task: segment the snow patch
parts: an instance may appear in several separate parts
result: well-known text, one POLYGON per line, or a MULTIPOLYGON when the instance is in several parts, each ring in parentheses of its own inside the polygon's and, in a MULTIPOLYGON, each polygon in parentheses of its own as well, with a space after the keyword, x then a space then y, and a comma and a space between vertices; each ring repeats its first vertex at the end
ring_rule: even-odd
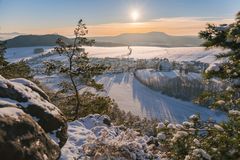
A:
MULTIPOLYGON (((148 137, 144 136, 145 137, 139 136, 138 137, 138 133, 134 131, 129 129, 125 131, 120 130, 117 126, 108 126, 102 121, 107 117, 96 114, 95 115, 91 115, 72 122, 68 122, 68 140, 61 150, 62 154, 60 160, 79 159, 92 159, 90 152, 93 152, 99 148, 97 147, 105 147, 103 152, 99 153, 96 153, 95 157, 104 157, 104 154, 110 154, 108 151, 112 148, 121 148, 126 151, 132 159, 138 159, 142 160, 147 159, 148 154, 146 153, 147 147, 147 143, 148 137)), ((121 154, 119 158, 121 160, 121 154)))
POLYGON ((8 116, 17 120, 18 121, 19 121, 18 117, 21 115, 25 114, 22 110, 12 107, 7 107, 5 108, 0 108, 0 117, 3 117, 8 116))
POLYGON ((214 63, 210 64, 210 65, 206 70, 205 72, 207 73, 213 71, 217 72, 220 71, 221 64, 217 63, 214 63))

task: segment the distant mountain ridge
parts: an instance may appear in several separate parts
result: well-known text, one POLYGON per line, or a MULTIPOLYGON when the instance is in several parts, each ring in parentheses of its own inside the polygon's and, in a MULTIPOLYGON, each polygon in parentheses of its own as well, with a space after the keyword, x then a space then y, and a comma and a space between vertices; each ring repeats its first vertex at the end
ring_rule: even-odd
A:
POLYGON ((3 40, 10 39, 17 36, 22 35, 26 35, 24 33, 14 32, 0 32, 0 40, 3 40))
POLYGON ((200 46, 202 42, 197 36, 175 36, 169 35, 165 33, 161 32, 150 32, 146 33, 125 33, 117 36, 101 37, 95 37, 93 38, 97 41, 118 43, 123 44, 137 46, 156 46, 175 47, 187 47, 200 46))
MULTIPOLYGON (((129 45, 134 46, 151 46, 172 47, 192 47, 199 46, 202 42, 198 37, 194 36, 172 36, 162 32, 151 32, 147 33, 127 33, 116 36, 94 37, 88 37, 91 39, 95 39, 96 41, 95 47, 96 46, 114 47, 117 46, 125 46, 129 45)), ((46 35, 21 35, 11 39, 7 40, 7 48, 22 47, 44 46, 52 46, 56 45, 56 41, 58 38, 62 38, 65 42, 69 43, 73 43, 73 39, 65 37, 60 35, 54 34, 50 34, 46 35)))
MULTIPOLYGON (((72 43, 73 41, 73 39, 71 38, 67 38, 67 37, 55 34, 49 34, 47 35, 21 35, 11 39, 7 40, 7 47, 9 48, 26 47, 43 46, 55 46, 56 44, 56 40, 59 38, 63 39, 66 43, 72 43)), ((95 45, 98 46, 104 46, 108 47, 119 46, 127 46, 124 44, 122 44, 110 42, 96 42, 95 45)))
POLYGON ((68 43, 72 42, 70 41, 72 40, 68 38, 60 35, 52 34, 48 34, 50 35, 21 35, 11 39, 7 40, 7 47, 10 48, 25 47, 42 46, 52 46, 56 45, 56 40, 59 38, 61 38, 68 43))

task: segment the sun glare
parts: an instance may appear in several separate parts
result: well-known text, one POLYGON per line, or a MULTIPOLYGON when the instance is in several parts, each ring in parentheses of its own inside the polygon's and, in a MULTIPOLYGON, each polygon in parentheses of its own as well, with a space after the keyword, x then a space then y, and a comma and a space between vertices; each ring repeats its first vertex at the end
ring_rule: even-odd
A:
POLYGON ((131 13, 131 17, 133 21, 137 21, 139 18, 139 12, 137 10, 133 10, 131 13))

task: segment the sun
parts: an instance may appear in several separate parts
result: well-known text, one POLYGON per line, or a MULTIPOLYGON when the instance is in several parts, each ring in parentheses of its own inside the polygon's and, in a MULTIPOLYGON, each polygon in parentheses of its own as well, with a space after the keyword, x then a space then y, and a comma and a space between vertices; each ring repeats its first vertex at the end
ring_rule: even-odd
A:
POLYGON ((131 17, 133 21, 137 21, 139 18, 139 12, 136 10, 132 10, 131 15, 131 17))

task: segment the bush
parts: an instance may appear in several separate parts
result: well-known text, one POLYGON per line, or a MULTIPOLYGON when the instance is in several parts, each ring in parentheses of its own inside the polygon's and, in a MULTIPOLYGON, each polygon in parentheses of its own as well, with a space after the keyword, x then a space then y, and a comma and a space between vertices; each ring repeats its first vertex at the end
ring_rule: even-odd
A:
MULTIPOLYGON (((136 116, 129 112, 127 113, 121 110, 115 102, 110 98, 97 95, 87 92, 83 93, 80 97, 82 103, 81 110, 79 113, 79 117, 84 117, 90 114, 104 114, 109 116, 112 121, 115 125, 122 125, 126 127, 127 128, 131 128, 135 130, 140 132, 143 135, 147 134, 148 135, 156 135, 156 131, 155 127, 156 127, 158 121, 156 120, 150 120, 145 118, 141 118, 138 116, 136 116)), ((74 108, 75 102, 74 100, 75 96, 71 96, 67 95, 64 93, 54 93, 50 91, 42 86, 41 88, 49 95, 52 102, 54 104, 59 107, 62 112, 64 113, 68 120, 69 121, 75 120, 74 119, 75 115, 74 108)))
POLYGON ((6 78, 8 79, 17 78, 22 78, 31 79, 34 77, 31 74, 31 70, 29 66, 28 66, 26 62, 22 61, 15 63, 11 63, 7 65, 2 68, 1 67, 0 74, 1 75, 6 78))
POLYGON ((158 135, 157 137, 159 146, 157 149, 164 155, 169 158, 178 159, 184 159, 188 160, 197 159, 207 159, 226 160, 224 159, 232 160, 236 159, 240 157, 240 149, 239 145, 240 139, 240 132, 239 134, 240 126, 240 111, 229 111, 229 121, 224 123, 218 124, 208 121, 206 122, 200 121, 200 117, 196 115, 190 117, 190 119, 182 124, 159 123, 157 129, 158 135))
POLYGON ((7 62, 4 56, 5 53, 7 48, 5 42, 0 41, 0 75, 2 75, 4 77, 9 79, 14 78, 24 78, 28 79, 33 77, 30 75, 31 71, 30 67, 28 66, 26 62, 22 61, 15 63, 11 63, 7 62))

